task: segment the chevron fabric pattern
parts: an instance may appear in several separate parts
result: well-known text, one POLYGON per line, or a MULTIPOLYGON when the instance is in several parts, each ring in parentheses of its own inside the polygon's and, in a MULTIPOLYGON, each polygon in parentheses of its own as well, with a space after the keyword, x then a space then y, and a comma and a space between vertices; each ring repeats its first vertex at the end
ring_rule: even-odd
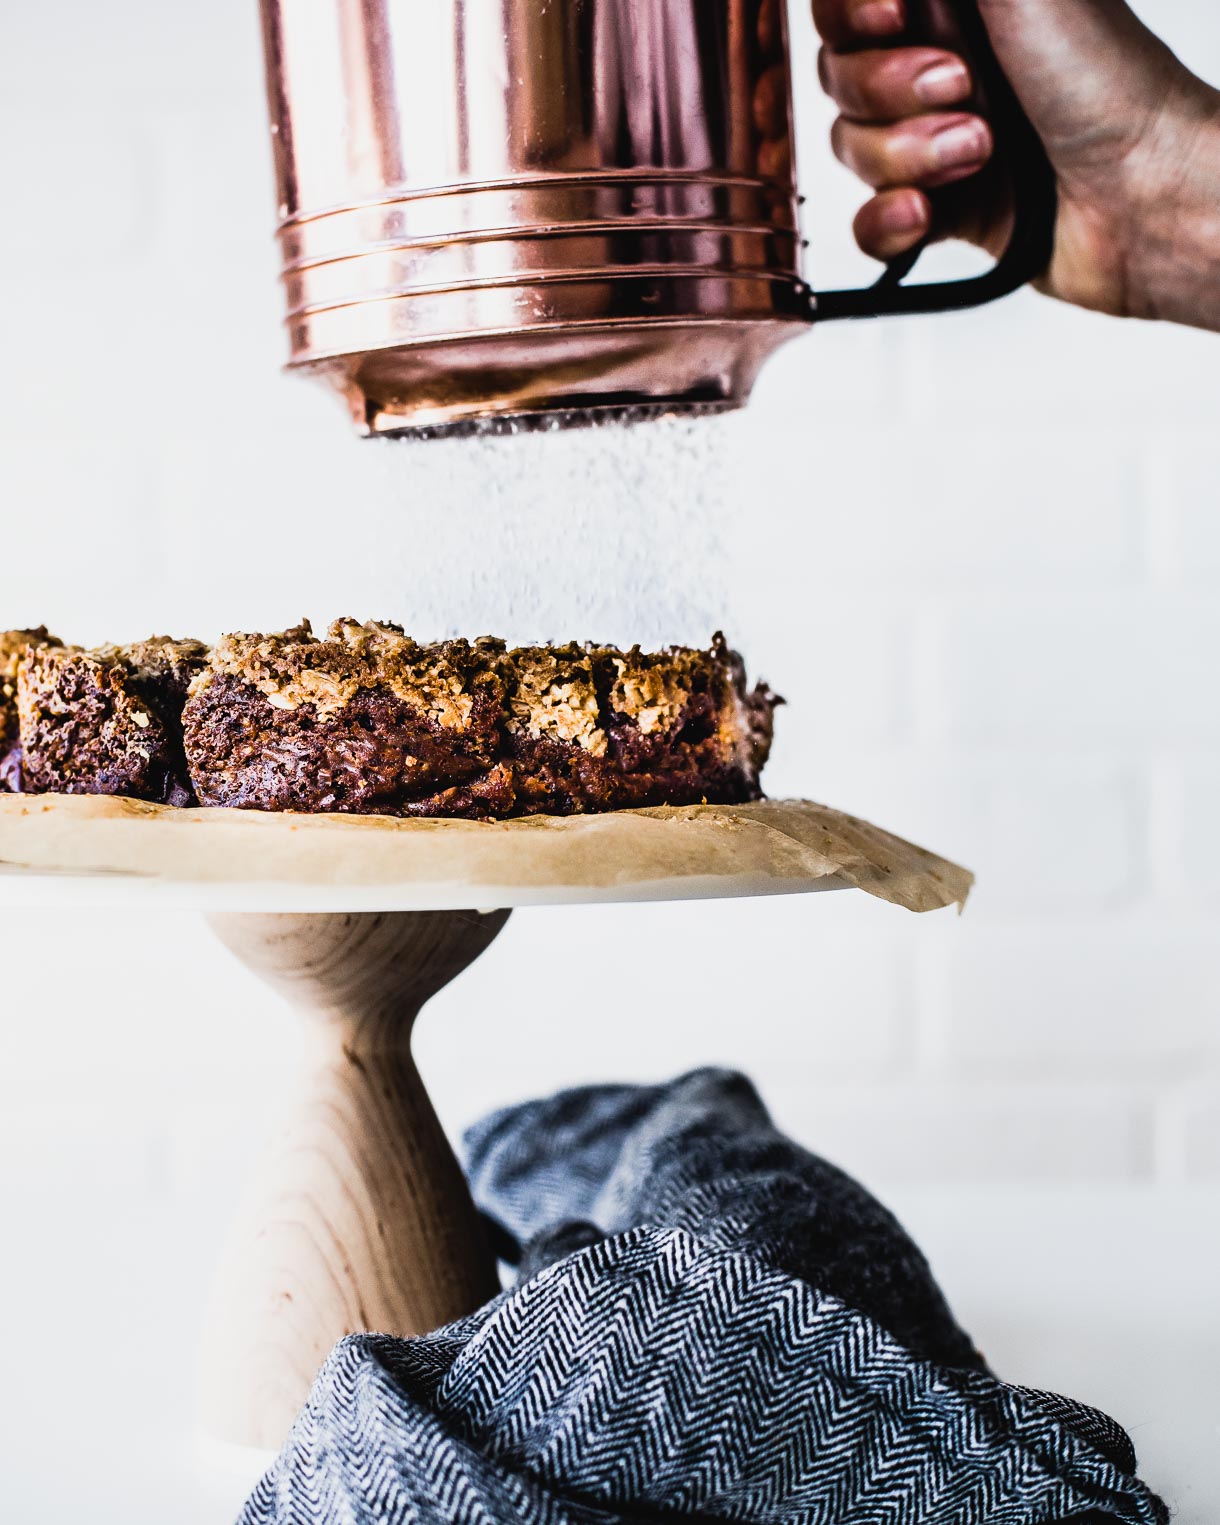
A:
POLYGON ((332 1352, 282 1454, 247 1504, 239 1525, 600 1525, 688 1520, 786 1525, 1166 1525, 1167 1509, 1137 1478, 1130 1439, 1111 1419, 1070 1400, 1001 1383, 954 1321, 922 1256, 890 1214, 842 1172, 799 1149, 776 1130, 748 1081, 730 1073, 703 1070, 666 1086, 588 1088, 498 1113, 467 1138, 471 1186, 518 1270, 516 1285, 473 1316, 423 1339, 352 1336, 332 1352))

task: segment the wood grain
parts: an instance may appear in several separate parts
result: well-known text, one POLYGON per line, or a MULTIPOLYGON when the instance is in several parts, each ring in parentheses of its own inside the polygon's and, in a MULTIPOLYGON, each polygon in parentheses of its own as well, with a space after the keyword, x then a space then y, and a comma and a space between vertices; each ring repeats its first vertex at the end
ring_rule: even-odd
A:
POLYGON ((219 1439, 266 1448, 281 1445, 322 1361, 340 1336, 366 1330, 405 1335, 431 1330, 475 1309, 498 1290, 494 1263, 466 1185, 410 1054, 410 1029, 423 1004, 479 955, 501 930, 509 914, 447 911, 358 915, 220 915, 210 921, 225 945, 301 1010, 308 1020, 307 1059, 294 1109, 261 1166, 233 1232, 215 1286, 203 1355, 202 1419, 206 1432, 219 1439))
POLYGON ((328 913, 356 911, 403 911, 625 900, 660 900, 799 893, 854 887, 917 912, 964 904, 974 878, 967 871, 862 820, 811 802, 766 800, 747 805, 666 807, 575 817, 529 817, 496 822, 271 813, 217 809, 176 809, 136 801, 92 796, 0 796, 0 905, 41 893, 55 906, 92 889, 91 903, 169 904, 221 911, 328 913))

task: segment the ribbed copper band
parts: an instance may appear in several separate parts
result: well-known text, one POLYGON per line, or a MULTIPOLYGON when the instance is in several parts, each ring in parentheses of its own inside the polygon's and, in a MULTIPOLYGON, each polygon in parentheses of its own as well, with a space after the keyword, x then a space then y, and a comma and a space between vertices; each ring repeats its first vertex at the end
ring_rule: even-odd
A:
POLYGON ((799 261, 794 199, 766 182, 673 176, 643 180, 619 175, 445 188, 292 219, 280 230, 292 364, 305 364, 349 351, 573 322, 671 321, 676 317, 758 319, 800 313, 804 287, 791 274, 799 261))
POLYGON ((576 175, 436 188, 297 215, 281 223, 279 236, 285 269, 389 245, 475 236, 491 237, 530 230, 564 231, 591 226, 639 225, 671 227, 687 224, 797 232, 797 201, 791 189, 763 181, 682 175, 650 176, 634 171, 588 177, 576 175))
POLYGON ((671 325, 678 322, 808 321, 805 288, 768 274, 740 275, 683 272, 645 275, 622 273, 609 276, 572 275, 528 282, 478 285, 377 297, 301 314, 289 323, 294 363, 302 364, 359 351, 508 335, 555 328, 671 325))

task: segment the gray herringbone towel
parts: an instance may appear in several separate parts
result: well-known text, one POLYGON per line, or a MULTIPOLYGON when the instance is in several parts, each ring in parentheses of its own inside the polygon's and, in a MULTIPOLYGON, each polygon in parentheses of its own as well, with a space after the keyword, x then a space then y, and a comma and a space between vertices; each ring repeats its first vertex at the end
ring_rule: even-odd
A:
POLYGON ((574 1525, 691 1520, 777 1525, 1165 1525, 1166 1507, 1137 1480, 1131 1441, 1110 1418, 1065 1399, 997 1381, 953 1318, 922 1256, 891 1215, 855 1182, 778 1134, 749 1082, 734 1074, 703 1070, 665 1086, 590 1088, 498 1113, 467 1137, 473 1191, 519 1265, 517 1285, 472 1317, 423 1339, 359 1336, 341 1342, 328 1361, 282 1455, 247 1505, 242 1525, 574 1525))

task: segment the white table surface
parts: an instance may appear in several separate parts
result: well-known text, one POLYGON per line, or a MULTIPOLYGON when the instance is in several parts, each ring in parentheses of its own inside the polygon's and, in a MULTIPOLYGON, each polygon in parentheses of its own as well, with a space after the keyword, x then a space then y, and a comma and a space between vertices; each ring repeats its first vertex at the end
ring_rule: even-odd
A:
MULTIPOLYGON (((44 1201, 9 1188, 2 1203, 8 1234, 0 1268, 0 1346, 5 1352, 5 1381, 0 1386, 0 1518, 35 1525, 229 1525, 258 1469, 258 1459, 217 1456, 200 1447, 193 1429, 194 1361, 205 1291, 229 1204, 218 1198, 164 1211, 124 1207, 113 1199, 44 1201)), ((1175 1525, 1213 1525, 1220 1511, 1220 1191, 1106 1190, 925 1190, 891 1193, 889 1199, 927 1251, 955 1308, 1002 1375, 1069 1393, 1110 1411, 1132 1431, 1146 1476, 1175 1506, 1175 1525)))

